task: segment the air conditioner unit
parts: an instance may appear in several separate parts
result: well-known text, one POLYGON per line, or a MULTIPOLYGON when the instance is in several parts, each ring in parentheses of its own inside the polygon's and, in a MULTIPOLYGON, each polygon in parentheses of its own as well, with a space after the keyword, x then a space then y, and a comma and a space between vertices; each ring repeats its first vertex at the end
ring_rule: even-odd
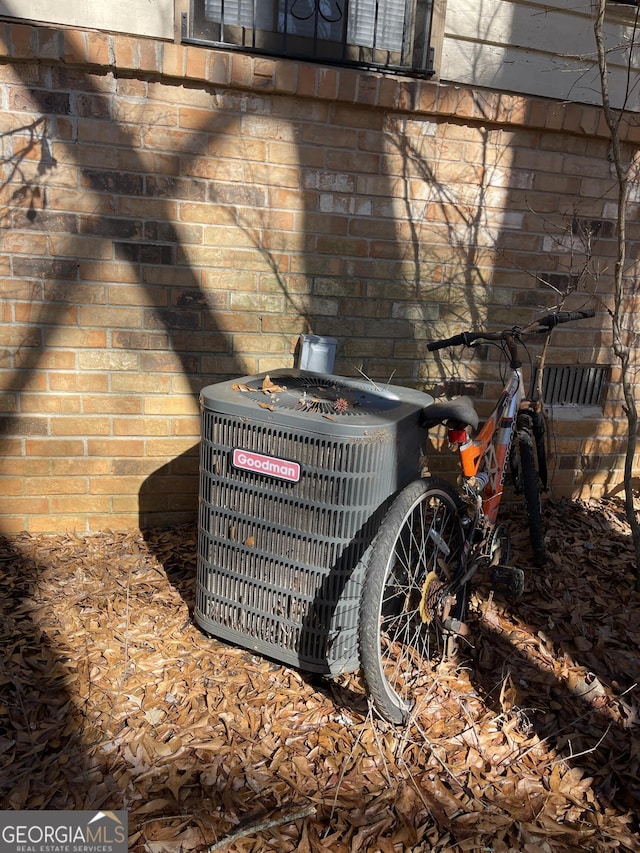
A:
POLYGON ((303 670, 334 675, 359 668, 358 611, 367 551, 393 494, 420 475, 420 459, 425 433, 418 423, 420 410, 433 401, 429 395, 410 389, 296 369, 283 370, 210 385, 201 392, 201 447, 198 548, 195 621, 205 632, 303 670))

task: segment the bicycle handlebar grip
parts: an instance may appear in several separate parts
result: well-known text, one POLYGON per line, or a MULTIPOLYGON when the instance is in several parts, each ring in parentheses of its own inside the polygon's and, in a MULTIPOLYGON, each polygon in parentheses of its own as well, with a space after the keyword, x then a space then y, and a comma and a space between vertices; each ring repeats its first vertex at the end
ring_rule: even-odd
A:
POLYGON ((570 321, 590 318, 595 316, 595 309, 586 309, 581 311, 564 312, 562 313, 567 313, 567 318, 560 321, 561 322, 566 322, 570 321))
POLYGON ((426 345, 429 352, 447 347, 463 345, 469 347, 475 340, 486 338, 485 333, 479 332, 464 332, 444 340, 432 342, 426 345))
POLYGON ((558 312, 554 314, 550 314, 545 317, 540 319, 540 324, 546 326, 549 330, 559 324, 589 318, 595 316, 595 309, 586 309, 581 311, 570 311, 558 312))
POLYGON ((465 343, 465 333, 461 333, 447 339, 428 343, 427 346, 428 351, 433 351, 448 347, 461 345, 465 343))

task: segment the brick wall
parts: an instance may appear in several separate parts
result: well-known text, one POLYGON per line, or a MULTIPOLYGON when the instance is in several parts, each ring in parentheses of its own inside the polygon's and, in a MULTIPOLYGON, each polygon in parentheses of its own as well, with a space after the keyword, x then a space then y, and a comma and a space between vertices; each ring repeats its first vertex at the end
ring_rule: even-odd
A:
MULTIPOLYGON (((572 222, 600 223, 596 245, 599 275, 570 299, 567 308, 590 304, 600 311, 596 320, 558 335, 550 357, 561 363, 610 362, 607 314, 614 243, 611 234, 614 192, 602 117, 594 108, 222 52, 115 35, 0 24, 0 132, 2 141, 0 359, 2 531, 90 530, 179 523, 194 518, 197 489, 198 393, 204 384, 291 364, 300 333, 330 334, 340 339, 335 372, 409 384, 439 393, 469 386, 480 397, 497 393, 499 378, 495 358, 465 358, 460 364, 426 354, 426 341, 473 326, 525 322, 554 301, 554 291, 542 279, 563 283, 579 272, 583 259, 572 222)), ((620 481, 623 422, 616 388, 611 387, 603 419, 554 419, 554 487, 559 494, 599 494, 620 481), (596 462, 583 471, 583 457, 594 452, 596 462)), ((629 128, 629 142, 635 146, 640 130, 629 128)))

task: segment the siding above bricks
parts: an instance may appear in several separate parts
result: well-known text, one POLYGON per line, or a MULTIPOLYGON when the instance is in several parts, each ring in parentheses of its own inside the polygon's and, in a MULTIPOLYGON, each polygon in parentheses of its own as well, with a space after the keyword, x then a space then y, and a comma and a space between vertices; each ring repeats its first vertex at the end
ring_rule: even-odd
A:
MULTIPOLYGON (((197 499, 198 392, 210 382, 290 365, 300 333, 328 334, 339 338, 337 372, 406 383, 439 393, 457 388, 491 396, 500 388, 496 362, 464 353, 460 365, 436 360, 426 352, 426 340, 476 325, 521 322, 553 301, 550 287, 572 281, 576 239, 570 227, 578 203, 583 221, 598 224, 598 256, 610 261, 613 187, 606 157, 607 139, 598 108, 485 91, 117 35, 0 23, 0 126, 2 138, 0 293, 0 473, 5 479, 0 530, 80 530, 192 521, 197 499)), ((603 423, 562 420, 556 438, 560 492, 601 493, 607 485, 596 471, 579 471, 589 440, 612 483, 620 466, 621 403, 611 391, 603 423)), ((567 336, 557 350, 565 364, 608 360, 607 329, 599 323, 567 336)), ((601 300, 610 303, 607 274, 598 282, 601 300)), ((629 237, 640 246, 640 229, 633 223, 629 237)))

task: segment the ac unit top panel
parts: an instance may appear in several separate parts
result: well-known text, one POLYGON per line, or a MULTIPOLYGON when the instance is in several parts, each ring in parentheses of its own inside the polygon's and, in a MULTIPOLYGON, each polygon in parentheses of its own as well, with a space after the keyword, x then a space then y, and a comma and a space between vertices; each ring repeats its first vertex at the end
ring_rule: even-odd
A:
POLYGON ((200 399, 202 408, 212 412, 278 424, 324 435, 362 435, 364 430, 399 424, 433 402, 431 395, 413 389, 392 385, 379 385, 368 381, 296 369, 284 368, 252 376, 247 376, 207 386, 201 392, 200 399))

